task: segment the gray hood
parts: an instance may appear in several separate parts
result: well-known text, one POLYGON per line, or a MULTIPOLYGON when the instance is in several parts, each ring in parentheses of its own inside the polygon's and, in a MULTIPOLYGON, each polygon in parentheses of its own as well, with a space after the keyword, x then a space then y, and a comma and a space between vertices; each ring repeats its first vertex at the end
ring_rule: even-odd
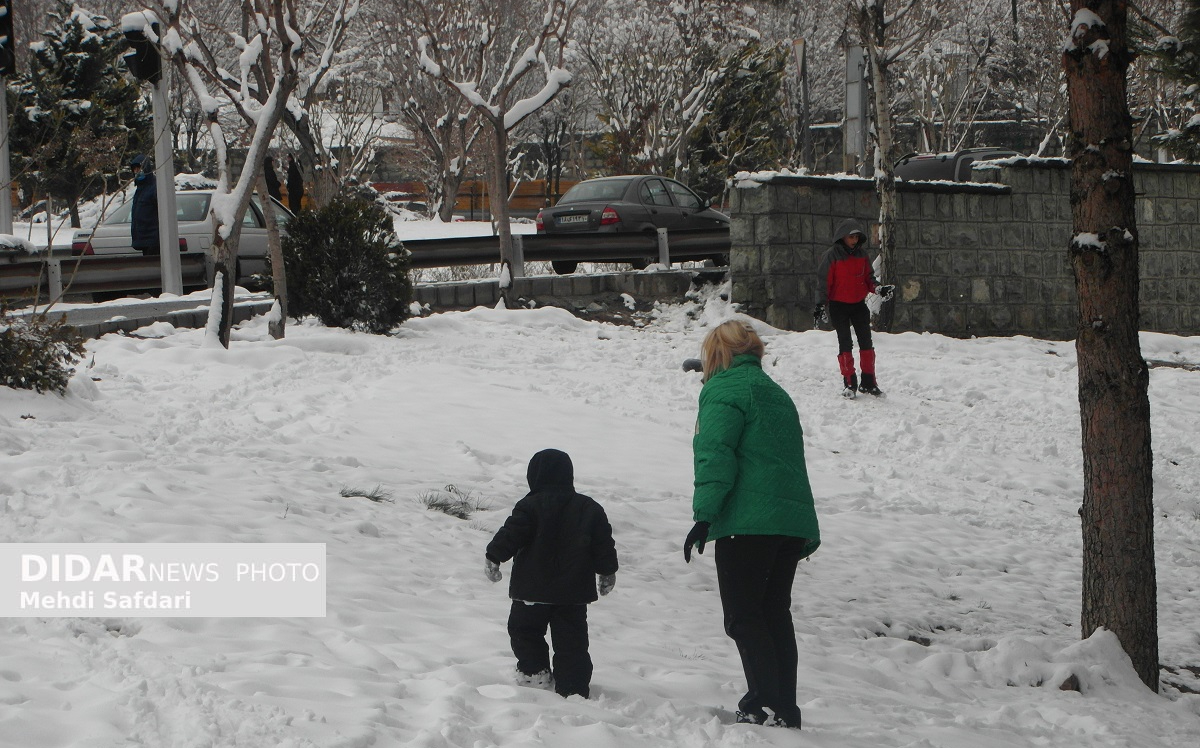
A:
POLYGON ((869 244, 869 235, 861 222, 857 219, 850 218, 843 221, 838 225, 834 233, 833 242, 839 243, 850 234, 857 233, 863 236, 864 241, 859 244, 859 249, 865 249, 869 244))

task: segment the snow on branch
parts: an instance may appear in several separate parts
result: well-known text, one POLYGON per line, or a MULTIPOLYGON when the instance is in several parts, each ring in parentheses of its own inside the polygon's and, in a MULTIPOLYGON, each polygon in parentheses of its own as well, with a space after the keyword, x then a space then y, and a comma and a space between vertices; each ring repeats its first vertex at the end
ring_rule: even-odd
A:
MULTIPOLYGON (((1100 34, 1106 30, 1105 22, 1093 11, 1086 8, 1080 8, 1076 13, 1071 24, 1070 36, 1064 40, 1062 52, 1066 53, 1081 49, 1079 42, 1093 29, 1097 29, 1100 34)), ((1103 52, 1107 52, 1106 46, 1103 52)), ((1089 48, 1093 45, 1089 44, 1089 48)))

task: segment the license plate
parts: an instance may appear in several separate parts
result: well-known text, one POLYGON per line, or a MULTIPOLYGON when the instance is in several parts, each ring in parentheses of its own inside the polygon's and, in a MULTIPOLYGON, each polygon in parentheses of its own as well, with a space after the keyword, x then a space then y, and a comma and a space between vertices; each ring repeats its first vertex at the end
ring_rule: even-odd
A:
POLYGON ((566 224, 572 224, 587 223, 589 216, 586 214, 578 214, 576 215, 571 215, 559 216, 557 219, 557 224, 561 225, 566 224))

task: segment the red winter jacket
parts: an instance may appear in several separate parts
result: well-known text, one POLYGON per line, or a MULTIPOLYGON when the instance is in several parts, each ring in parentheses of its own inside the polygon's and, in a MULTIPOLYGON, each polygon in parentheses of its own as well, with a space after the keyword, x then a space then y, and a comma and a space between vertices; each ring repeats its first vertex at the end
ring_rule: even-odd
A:
POLYGON ((832 301, 847 303, 858 303, 863 301, 869 293, 874 292, 878 284, 871 261, 866 252, 867 233, 856 219, 849 219, 838 225, 832 247, 822 256, 817 273, 818 282, 816 303, 823 304, 832 301), (859 233, 864 237, 852 251, 842 240, 852 233, 859 233))

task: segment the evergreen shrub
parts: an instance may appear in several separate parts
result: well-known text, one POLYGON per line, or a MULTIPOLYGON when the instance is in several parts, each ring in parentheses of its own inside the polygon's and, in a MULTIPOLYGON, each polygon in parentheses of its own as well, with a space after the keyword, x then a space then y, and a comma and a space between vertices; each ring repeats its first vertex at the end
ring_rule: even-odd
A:
POLYGON ((395 235, 391 219, 381 207, 359 197, 346 195, 334 199, 328 206, 316 210, 302 211, 288 222, 287 233, 281 242, 287 280, 289 317, 315 316, 325 325, 385 335, 408 317, 412 294, 407 253, 395 235))
POLYGON ((6 307, 0 305, 0 385, 18 389, 33 389, 40 393, 48 391, 64 394, 73 371, 75 362, 84 355, 83 338, 74 327, 67 325, 62 319, 52 322, 44 315, 21 318, 11 316, 6 307))

